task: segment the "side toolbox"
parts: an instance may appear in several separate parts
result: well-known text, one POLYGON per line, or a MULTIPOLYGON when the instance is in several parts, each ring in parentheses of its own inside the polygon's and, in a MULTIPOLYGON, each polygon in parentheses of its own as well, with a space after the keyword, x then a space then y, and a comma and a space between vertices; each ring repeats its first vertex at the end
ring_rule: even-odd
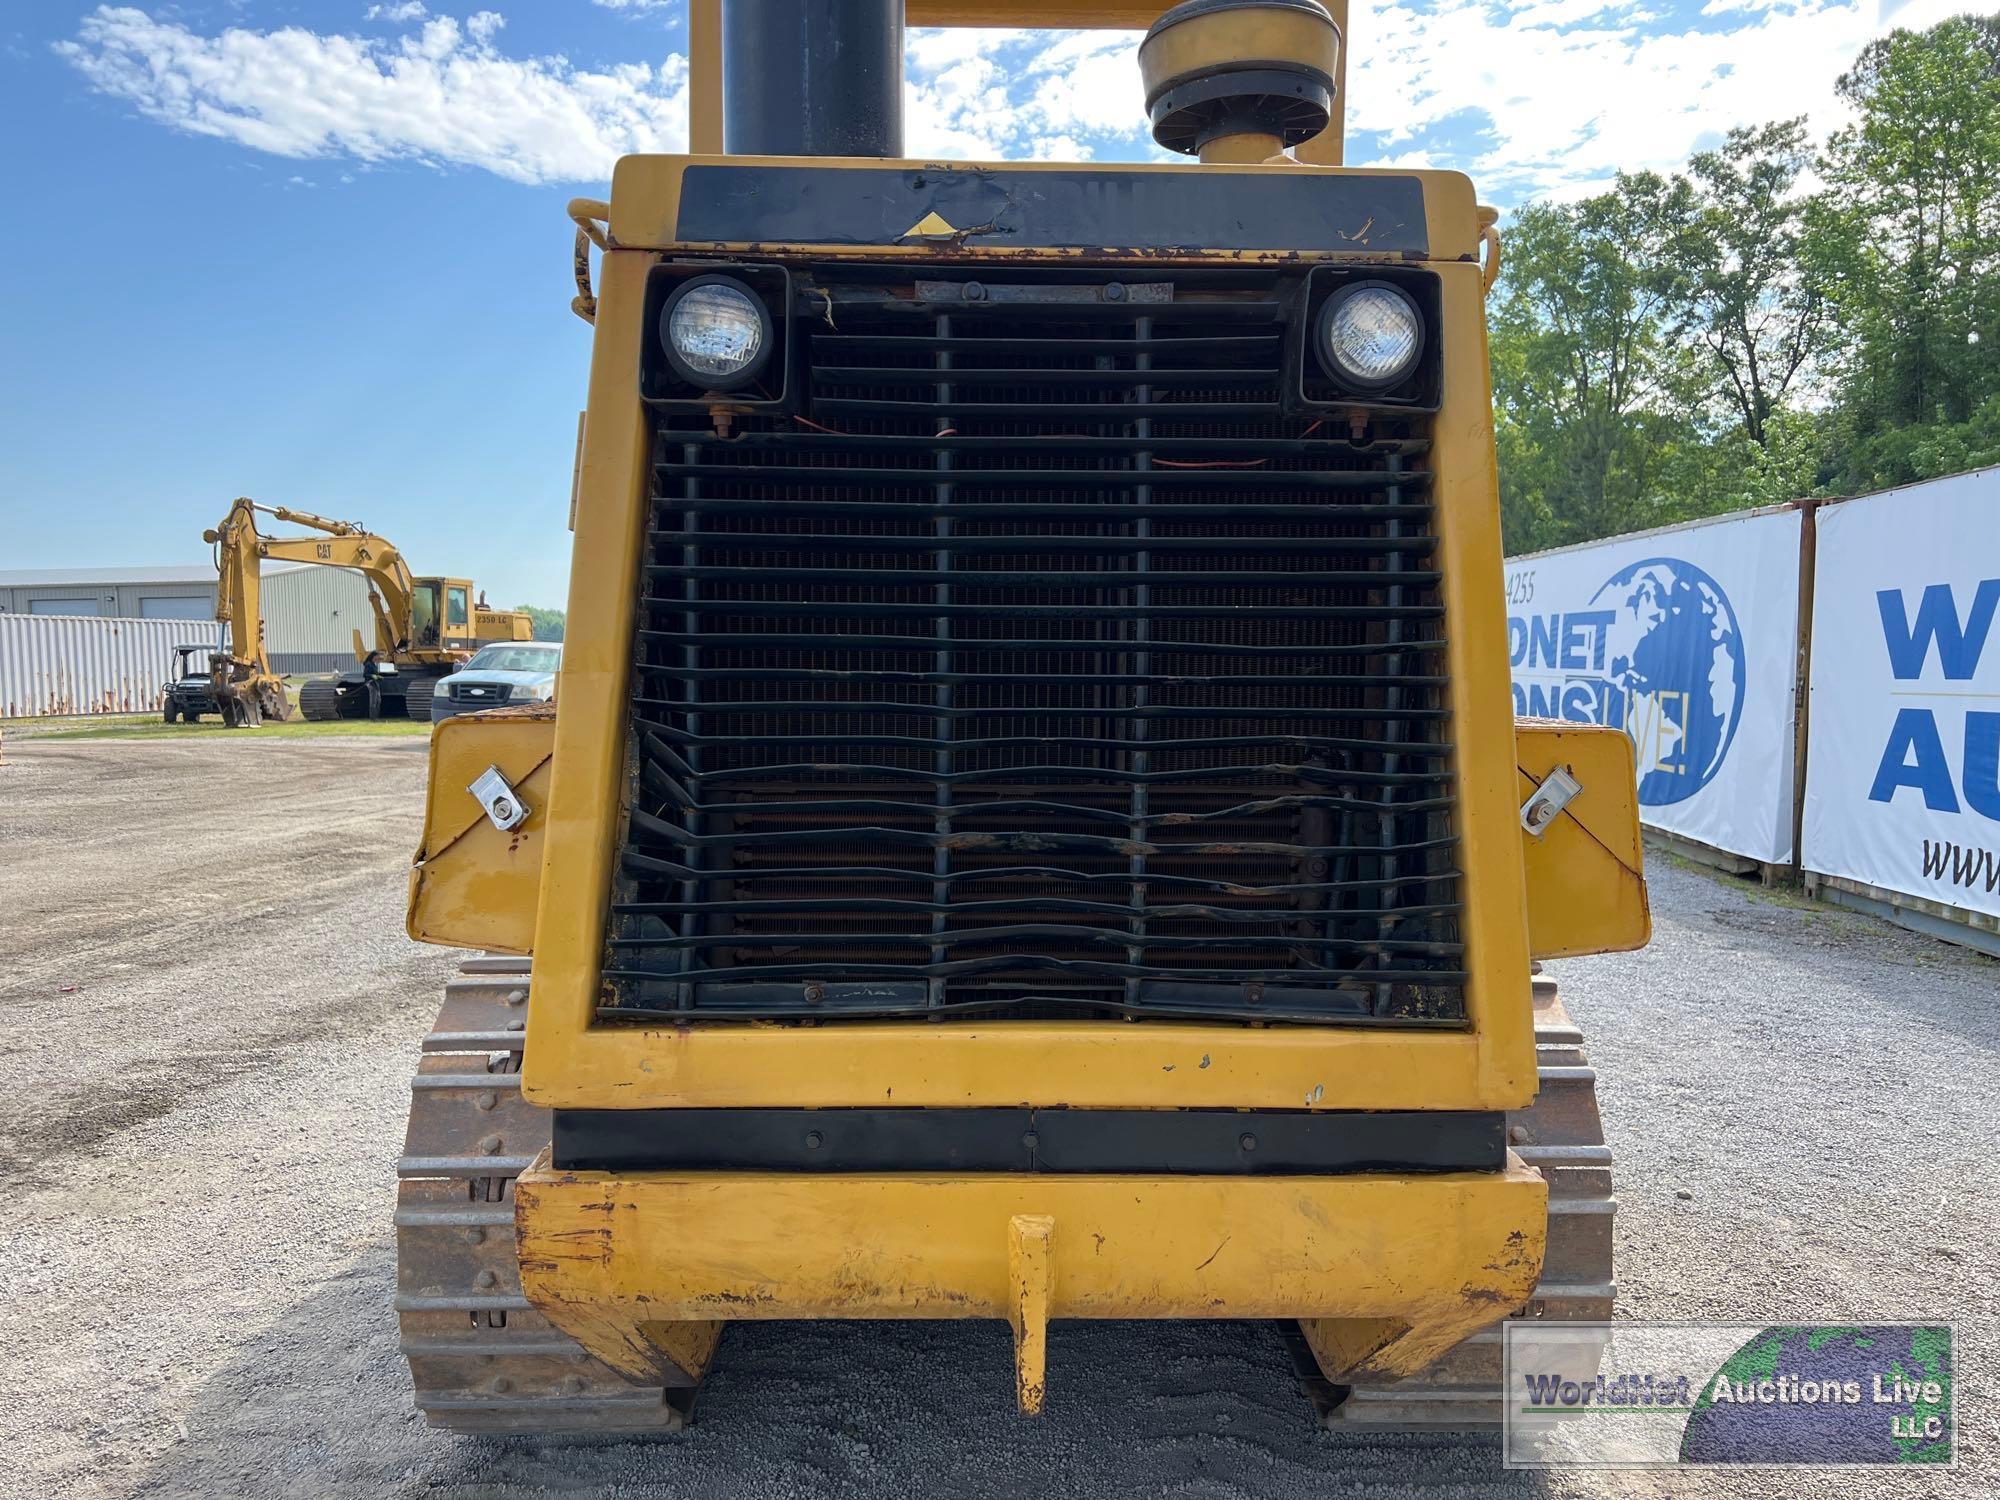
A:
POLYGON ((536 704, 447 719, 433 730, 423 833, 410 876, 407 930, 412 939, 429 943, 526 955, 533 947, 555 733, 555 706, 536 704))

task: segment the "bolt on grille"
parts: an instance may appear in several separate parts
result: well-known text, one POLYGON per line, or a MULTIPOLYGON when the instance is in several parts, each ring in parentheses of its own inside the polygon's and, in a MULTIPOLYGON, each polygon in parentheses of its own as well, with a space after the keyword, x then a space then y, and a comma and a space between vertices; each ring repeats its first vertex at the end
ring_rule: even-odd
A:
POLYGON ((632 697, 629 821, 613 893, 604 1014, 769 1017, 1129 1015, 1416 1024, 1464 1021, 1443 651, 1445 623, 1434 551, 1425 417, 1377 411, 1360 443, 1345 418, 1285 415, 1279 399, 1289 301, 1270 275, 1192 276, 1106 301, 1102 275, 1016 301, 962 301, 882 267, 873 285, 800 278, 793 381, 805 380, 810 416, 659 416, 632 697))

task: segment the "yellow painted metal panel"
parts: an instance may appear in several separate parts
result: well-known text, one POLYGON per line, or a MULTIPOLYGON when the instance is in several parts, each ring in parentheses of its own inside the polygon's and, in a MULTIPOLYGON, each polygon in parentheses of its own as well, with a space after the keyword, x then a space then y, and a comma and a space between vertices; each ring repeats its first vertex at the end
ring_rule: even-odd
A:
POLYGON ((1055 1228, 1055 1218, 1046 1214, 1023 1214, 1010 1217, 1008 1229, 1009 1319, 1014 1336, 1017 1377, 1017 1403, 1023 1414, 1040 1414, 1045 1396, 1047 1329, 1052 1303, 1052 1274, 1050 1248, 1055 1228))
POLYGON ((1021 27, 1146 30, 1175 0, 905 0, 905 18, 909 26, 990 28, 1021 27))
MULTIPOLYGON (((1508 727, 1513 714, 1483 289, 1476 263, 1437 267, 1442 311, 1443 399, 1432 432, 1433 493, 1437 508, 1438 564, 1443 573, 1455 800, 1454 820, 1467 905, 1460 927, 1466 953, 1468 1011, 1482 1043, 1480 1096, 1488 1107, 1521 1107, 1536 1088, 1525 891, 1521 863, 1515 769, 1508 727)), ((1430 1107, 1456 1107, 1434 1098, 1430 1107)))
MULTIPOLYGON (((1386 176, 1417 179, 1424 193, 1430 261, 1475 260, 1482 239, 1470 180, 1457 172, 1325 167, 1300 163, 1273 165, 1203 165, 1176 163, 1093 164, 1024 162, 984 163, 825 157, 810 159, 815 170, 898 168, 914 172, 993 170, 1028 173, 1049 171, 1101 173, 1112 179, 1128 174, 1177 173, 1187 178, 1190 193, 1202 192, 1201 178, 1217 173, 1338 173, 1351 177, 1386 176)), ((780 248, 767 243, 737 242, 686 244, 676 239, 682 172, 690 165, 800 165, 802 159, 748 156, 633 155, 621 158, 614 169, 609 238, 615 248, 727 251, 771 259, 780 248)), ((800 244, 784 246, 784 252, 826 257, 1004 262, 1017 260, 1094 261, 1140 260, 1159 265, 1155 247, 1062 248, 1048 247, 998 248, 977 242, 925 241, 876 246, 800 244)), ((1321 252, 1175 249, 1174 260, 1182 264, 1390 260, 1381 253, 1330 244, 1321 252)))
POLYGON ((523 954, 533 949, 555 728, 553 705, 447 719, 433 730, 423 838, 411 869, 406 927, 416 941, 523 954), (468 787, 491 766, 499 769, 529 809, 527 817, 511 831, 497 829, 468 787))
MULTIPOLYGON (((1527 1097, 1498 1097, 1482 1085, 1481 1041, 1470 1033, 1388 1031, 1355 1027, 1270 1027, 1122 1021, 1002 1022, 990 1025, 883 1022, 819 1026, 706 1022, 679 1026, 567 1028, 545 1023, 538 1008, 532 1015, 523 1076, 528 1098, 549 1106, 603 1108, 675 1107, 1058 1106, 1117 1108, 1411 1109, 1520 1107, 1527 1097)), ((552 932, 539 945, 531 1006, 543 1006, 551 980, 552 932)))
POLYGON ((1545 1243, 1547 1184, 1513 1158, 1501 1172, 1321 1177, 705 1173, 617 1175, 533 1167, 516 1182, 516 1220, 524 1293, 553 1322, 597 1348, 607 1324, 653 1320, 845 1318, 1247 1318, 1392 1318, 1402 1335, 1370 1356, 1379 1373, 1397 1373, 1525 1303, 1540 1273, 1545 1243))
POLYGON ((1634 748, 1623 730, 1555 721, 1517 719, 1515 733, 1519 801, 1525 802, 1555 766, 1566 767, 1583 788, 1539 839, 1521 830, 1528 895, 1530 943, 1536 959, 1638 949, 1650 940, 1650 917, 1644 876, 1634 748))
MULTIPOLYGON (((585 1081, 563 1051, 587 1030, 593 1015, 624 781, 627 673, 637 600, 650 446, 638 382, 645 277, 656 257, 616 252, 603 256, 584 437, 578 472, 578 498, 556 746, 556 761, 546 826, 548 851, 540 902, 528 1049, 523 1074, 578 1086, 585 1081)), ((527 1088, 540 1104, 584 1102, 527 1088)))
MULTIPOLYGON (((567 653, 523 1088, 530 1099, 550 1107, 1071 1105, 1080 1107, 1405 1108, 1509 1109, 1526 1105, 1535 1089, 1526 910, 1512 741, 1498 727, 1511 722, 1496 488, 1474 194, 1462 175, 1422 175, 1435 245, 1445 222, 1463 237, 1464 261, 1438 267, 1444 316, 1444 410, 1435 421, 1433 459, 1447 605, 1458 821, 1466 879, 1469 1031, 1456 1033, 1367 1028, 1128 1024, 1110 1019, 1001 1025, 870 1023, 807 1028, 739 1023, 614 1027, 593 1025, 610 883, 624 797, 625 696, 648 475, 645 417, 636 391, 645 274, 658 257, 616 248, 605 256, 579 492, 567 653)), ((684 158, 629 157, 619 165, 613 225, 670 222, 684 158)))
POLYGON ((702 154, 721 154, 724 148, 723 74, 721 0, 688 0, 690 151, 702 154))

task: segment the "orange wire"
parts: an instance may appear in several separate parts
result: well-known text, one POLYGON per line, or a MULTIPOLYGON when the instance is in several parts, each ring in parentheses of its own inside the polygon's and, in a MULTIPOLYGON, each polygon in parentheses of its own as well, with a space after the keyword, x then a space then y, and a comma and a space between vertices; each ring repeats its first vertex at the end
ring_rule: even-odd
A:
POLYGON ((793 420, 810 429, 831 435, 847 435, 836 429, 821 425, 802 416, 794 414, 793 420))

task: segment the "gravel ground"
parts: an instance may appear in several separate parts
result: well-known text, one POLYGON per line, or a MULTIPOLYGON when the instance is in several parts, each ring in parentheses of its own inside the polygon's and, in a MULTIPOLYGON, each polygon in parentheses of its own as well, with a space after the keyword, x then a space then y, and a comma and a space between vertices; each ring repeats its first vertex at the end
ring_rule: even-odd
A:
POLYGON ((1782 900, 1669 865, 1652 871, 1657 937, 1648 952, 1556 966, 1596 1062, 1619 1178, 1622 1309, 1637 1317, 1754 1320, 1947 1317, 1960 1329, 1960 1469, 1924 1479, 1832 1471, 1734 1475, 1506 1472, 1493 1439, 1457 1435, 1357 1438, 1315 1431, 1274 1333, 1256 1326, 1058 1324, 1051 1342, 1050 1413, 1034 1423, 1011 1414, 1008 1339, 1002 1324, 740 1325, 726 1339, 691 1432, 668 1442, 492 1445, 430 1432, 413 1416, 395 1343, 389 1222, 408 1071, 453 958, 402 938, 403 876, 419 812, 422 742, 259 741, 10 743, 0 775, 0 1090, 0 1166, 14 1221, 0 1242, 1 1494, 28 1496, 1061 1494, 1473 1496, 2000 1494, 1994 1356, 2000 1208, 1986 1170, 2000 1152, 2000 966, 1861 917, 1782 900))

